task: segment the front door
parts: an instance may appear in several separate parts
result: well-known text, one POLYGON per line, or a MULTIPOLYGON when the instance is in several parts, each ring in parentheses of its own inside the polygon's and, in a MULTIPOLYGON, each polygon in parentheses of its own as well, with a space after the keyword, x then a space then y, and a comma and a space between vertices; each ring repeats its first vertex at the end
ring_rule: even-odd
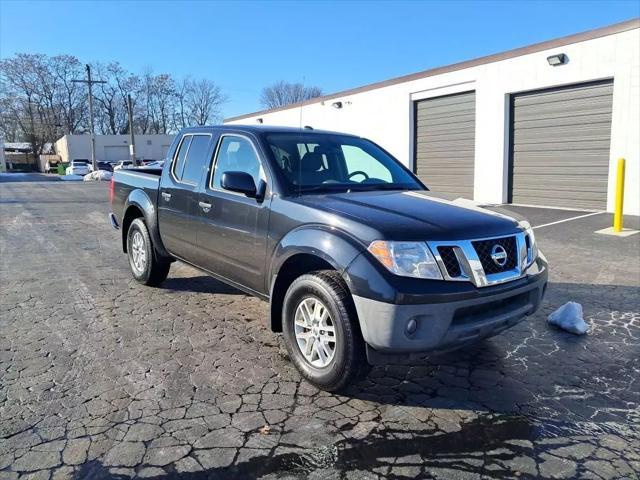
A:
POLYGON ((198 250, 201 256, 200 265, 214 273, 260 293, 265 293, 265 279, 264 275, 269 214, 269 197, 259 200, 240 194, 224 190, 221 186, 222 174, 227 171, 242 171, 251 174, 256 185, 266 184, 266 177, 257 151, 251 139, 238 135, 223 135, 219 141, 208 180, 201 191, 198 206, 200 219, 197 237, 198 250))
POLYGON ((196 246, 197 214, 198 191, 204 168, 208 163, 210 152, 211 134, 186 134, 182 138, 174 156, 170 168, 165 170, 161 182, 158 200, 158 221, 161 238, 166 249, 172 254, 180 258, 191 262, 195 262, 196 246))

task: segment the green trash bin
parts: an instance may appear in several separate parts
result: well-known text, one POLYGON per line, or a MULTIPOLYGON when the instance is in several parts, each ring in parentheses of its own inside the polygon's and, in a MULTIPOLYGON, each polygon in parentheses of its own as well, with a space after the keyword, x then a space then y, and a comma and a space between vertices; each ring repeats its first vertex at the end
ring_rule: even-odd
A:
POLYGON ((69 164, 67 163, 60 163, 58 164, 57 173, 60 175, 65 175, 66 173, 66 168, 67 168, 69 164))

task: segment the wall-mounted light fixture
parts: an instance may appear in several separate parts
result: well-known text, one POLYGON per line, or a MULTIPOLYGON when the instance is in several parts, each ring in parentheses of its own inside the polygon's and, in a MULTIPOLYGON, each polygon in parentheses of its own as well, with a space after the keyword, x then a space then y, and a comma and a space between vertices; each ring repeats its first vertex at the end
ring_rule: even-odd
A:
POLYGON ((257 123, 262 124, 263 124, 263 118, 258 118, 256 119, 257 123))
POLYGON ((339 101, 335 101, 337 102, 333 102, 332 105, 334 108, 339 109, 343 108, 343 102, 339 101))
POLYGON ((568 58, 566 54, 562 53, 558 54, 557 54, 547 57, 547 60, 550 66, 559 66, 568 63, 568 58))

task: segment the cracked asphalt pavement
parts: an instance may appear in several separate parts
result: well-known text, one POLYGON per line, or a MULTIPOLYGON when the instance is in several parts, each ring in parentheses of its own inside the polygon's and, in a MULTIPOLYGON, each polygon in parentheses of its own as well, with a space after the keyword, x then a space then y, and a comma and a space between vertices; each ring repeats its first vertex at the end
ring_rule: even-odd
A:
MULTIPOLYGON (((167 282, 160 288, 143 287, 132 280, 117 234, 108 223, 107 185, 98 183, 12 182, 0 184, 0 479, 201 478, 363 478, 594 478, 638 478, 640 470, 640 234, 623 239, 594 235, 593 231, 608 225, 611 216, 604 214, 536 230, 539 244, 551 263, 551 281, 543 310, 520 325, 469 350, 426 358, 417 365, 377 367, 340 396, 319 391, 302 380, 288 359, 282 340, 267 328, 267 304, 224 285, 181 263, 174 264, 167 282), (570 299, 581 303, 591 332, 582 338, 548 327, 546 315, 570 299)), ((520 209, 539 225, 577 213, 520 209)), ((637 227, 637 217, 626 224, 637 227)))

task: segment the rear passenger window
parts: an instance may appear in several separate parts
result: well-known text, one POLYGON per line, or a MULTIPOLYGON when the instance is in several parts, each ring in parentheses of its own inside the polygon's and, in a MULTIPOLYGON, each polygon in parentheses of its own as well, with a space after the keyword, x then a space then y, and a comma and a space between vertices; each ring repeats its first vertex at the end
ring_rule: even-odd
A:
POLYGON ((174 177, 179 181, 182 177, 186 155, 188 150, 191 143, 192 137, 191 135, 185 135, 182 140, 173 167, 173 171, 174 177))
POLYGON ((209 146, 209 142, 211 138, 209 135, 194 135, 188 152, 181 180, 188 183, 195 184, 199 184, 204 165, 208 162, 207 155, 209 146))

